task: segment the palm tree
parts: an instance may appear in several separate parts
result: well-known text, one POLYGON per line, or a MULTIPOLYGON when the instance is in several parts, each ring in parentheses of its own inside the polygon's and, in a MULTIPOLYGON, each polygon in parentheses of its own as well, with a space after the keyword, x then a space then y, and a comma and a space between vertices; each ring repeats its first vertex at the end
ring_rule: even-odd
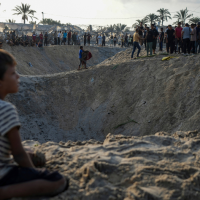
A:
POLYGON ((163 27, 163 22, 168 20, 169 19, 167 18, 172 19, 171 17, 171 13, 167 10, 169 9, 167 9, 162 8, 156 11, 159 12, 159 16, 161 23, 162 21, 162 25, 163 27))
POLYGON ((152 13, 148 15, 147 14, 146 18, 148 22, 150 22, 151 25, 152 23, 159 20, 159 16, 156 15, 152 13))
POLYGON ((35 20, 35 22, 33 21, 29 21, 29 24, 37 24, 35 20))
POLYGON ((145 24, 149 21, 148 20, 145 16, 144 18, 140 20, 141 19, 137 19, 135 24, 132 25, 132 27, 135 27, 136 25, 140 25, 140 23, 145 24))
POLYGON ((176 18, 180 21, 178 22, 181 22, 183 26, 185 25, 185 21, 194 15, 192 14, 188 14, 188 12, 187 7, 185 10, 181 10, 178 12, 176 12, 176 15, 175 13, 174 18, 176 18))
POLYGON ((6 22, 11 23, 15 23, 17 21, 13 19, 9 19, 7 20, 6 21, 6 22))
POLYGON ((189 23, 191 23, 198 24, 196 23, 200 22, 200 18, 198 17, 194 17, 189 19, 189 23))
POLYGON ((29 21, 28 20, 28 16, 29 17, 33 20, 33 18, 37 19, 38 18, 34 17, 34 13, 36 12, 35 10, 31 10, 30 7, 31 6, 27 4, 23 4, 23 2, 21 6, 16 6, 14 10, 13 8, 13 11, 17 12, 12 15, 22 15, 22 19, 24 20, 24 24, 25 24, 25 20, 29 21))
MULTIPOLYGON (((111 26, 107 26, 107 30, 111 32, 115 31, 114 30, 114 25, 109 25, 111 26)), ((105 28, 105 30, 106 30, 106 29, 105 28)))
POLYGON ((113 25, 115 30, 118 32, 122 31, 123 30, 124 30, 127 25, 123 24, 119 23, 121 24, 114 25, 116 24, 113 25))
POLYGON ((64 25, 60 23, 62 22, 58 21, 48 18, 46 18, 42 20, 38 23, 40 24, 47 25, 58 25, 59 26, 60 25, 64 25))

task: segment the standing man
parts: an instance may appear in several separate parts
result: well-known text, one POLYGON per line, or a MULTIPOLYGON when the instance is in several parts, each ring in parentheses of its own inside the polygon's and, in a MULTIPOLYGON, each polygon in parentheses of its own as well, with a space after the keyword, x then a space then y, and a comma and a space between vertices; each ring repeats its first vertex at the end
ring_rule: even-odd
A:
POLYGON ((101 46, 102 44, 102 39, 101 34, 99 34, 98 39, 98 45, 101 46))
POLYGON ((131 57, 132 60, 135 51, 136 49, 137 47, 138 49, 137 57, 139 57, 139 54, 141 49, 139 43, 140 39, 141 39, 139 35, 139 31, 137 28, 135 34, 134 32, 133 41, 134 41, 133 44, 133 49, 131 57))
POLYGON ((58 39, 58 45, 60 45, 60 43, 61 31, 57 33, 59 34, 57 35, 58 39))
POLYGON ((90 47, 90 40, 92 36, 91 36, 89 32, 88 33, 87 38, 87 42, 90 47))
POLYGON ((41 32, 40 36, 39 34, 40 40, 40 41, 43 45, 43 33, 41 32))
MULTIPOLYGON (((36 35, 34 31, 32 35, 32 39, 34 43, 35 45, 36 43, 36 35)), ((26 41, 26 38, 25 39, 26 41)))
POLYGON ((54 45, 57 45, 57 31, 55 31, 54 36, 54 45))
POLYGON ((128 44, 128 36, 126 32, 125 39, 125 45, 127 48, 128 44))
POLYGON ((72 36, 73 45, 76 45, 76 36, 75 31, 72 36))
POLYGON ((181 48, 183 52, 182 45, 182 38, 181 40, 182 37, 181 36, 183 28, 181 26, 181 21, 180 23, 179 21, 178 26, 175 30, 175 37, 177 41, 178 48, 178 52, 180 55, 180 50, 181 48))
POLYGON ((67 35, 66 29, 64 33, 63 32, 63 36, 64 40, 63 38, 64 42, 64 44, 65 46, 67 35))
POLYGON ((44 45, 45 47, 45 43, 47 47, 47 44, 48 36, 47 31, 44 36, 45 38, 44 45))
POLYGON ((199 53, 200 53, 200 22, 198 22, 198 24, 196 28, 196 34, 197 38, 196 43, 196 53, 199 53), (199 51, 198 49, 199 46, 199 51), (198 51, 199 52, 197 52, 197 51, 198 51))
POLYGON ((159 47, 160 45, 160 51, 163 51, 163 43, 164 35, 163 28, 161 28, 160 39, 159 43, 160 43, 159 47))
POLYGON ((14 44, 15 42, 15 35, 16 37, 15 33, 15 29, 12 33, 12 40, 14 44))
POLYGON ((190 49, 191 49, 193 54, 195 54, 195 43, 197 38, 196 35, 196 30, 195 26, 197 26, 195 24, 191 24, 191 30, 192 28, 191 34, 190 45, 190 49))
POLYGON ((190 29, 192 28, 190 28, 188 23, 186 23, 184 29, 183 27, 182 33, 183 47, 184 55, 186 55, 190 54, 190 35, 192 30, 190 29), (188 54, 186 50, 186 48, 188 50, 188 54))
POLYGON ((86 42, 87 36, 85 32, 84 37, 84 46, 86 46, 86 42))
POLYGON ((141 37, 140 42, 141 47, 143 44, 143 38, 142 40, 143 36, 143 33, 144 29, 143 24, 144 23, 140 22, 139 33, 140 39, 141 37))
POLYGON ((167 33, 166 31, 168 44, 167 51, 169 54, 169 46, 170 48, 170 54, 172 54, 174 50, 174 48, 175 44, 174 46, 175 38, 175 30, 171 28, 173 27, 170 25, 168 27, 167 33))
POLYGON ((144 33, 143 37, 144 39, 145 49, 146 51, 146 38, 145 40, 147 31, 147 25, 145 23, 144 33))
POLYGON ((157 54, 155 53, 156 49, 157 43, 157 38, 159 34, 157 30, 154 26, 154 23, 153 25, 152 23, 151 28, 153 32, 153 44, 152 48, 153 50, 153 54, 157 54))
POLYGON ((148 28, 150 27, 147 27, 147 29, 146 38, 145 38, 147 42, 147 57, 149 53, 149 49, 150 51, 150 56, 152 56, 152 52, 153 38, 153 31, 148 28))
POLYGON ((102 40, 102 46, 105 46, 105 35, 103 33, 102 40))
POLYGON ((68 45, 70 45, 71 39, 71 30, 69 31, 67 37, 68 35, 68 45))

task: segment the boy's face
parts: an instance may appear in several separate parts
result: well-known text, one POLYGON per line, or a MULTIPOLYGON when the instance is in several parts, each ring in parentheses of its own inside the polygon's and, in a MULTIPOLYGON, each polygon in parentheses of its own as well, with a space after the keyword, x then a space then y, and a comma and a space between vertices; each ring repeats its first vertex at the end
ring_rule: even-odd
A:
POLYGON ((0 91, 4 93, 6 95, 10 93, 17 93, 19 89, 19 76, 16 71, 15 66, 9 66, 7 70, 4 75, 4 76, 2 80, 0 80, 0 91))

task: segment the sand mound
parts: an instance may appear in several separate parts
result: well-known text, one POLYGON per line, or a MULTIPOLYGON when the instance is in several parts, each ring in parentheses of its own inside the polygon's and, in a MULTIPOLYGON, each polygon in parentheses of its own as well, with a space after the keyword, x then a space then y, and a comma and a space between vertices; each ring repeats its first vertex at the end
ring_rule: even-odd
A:
MULTIPOLYGON (((164 132, 160 132, 154 135, 141 137, 117 135, 115 136, 109 134, 106 138, 103 143, 93 140, 72 142, 72 141, 56 143, 54 142, 48 142, 41 145, 34 145, 46 154, 47 162, 46 167, 51 170, 57 170, 66 176, 70 178, 70 187, 67 191, 51 199, 54 200, 60 199, 67 200, 92 200, 96 199, 101 200, 171 200, 198 200, 200 197, 200 161, 199 157, 200 149, 199 145, 200 141, 200 132, 178 132, 171 134, 164 132)), ((28 141, 23 144, 38 144, 28 141)))
MULTIPOLYGON (((16 59, 18 64, 17 69, 18 73, 22 75, 40 75, 51 74, 69 71, 77 70, 79 63, 78 55, 79 51, 79 46, 65 45, 57 46, 50 46, 46 47, 42 50, 38 48, 34 47, 27 47, 17 46, 11 47, 8 45, 4 44, 3 48, 13 54, 16 59), (28 64, 31 63, 32 67, 28 64)), ((88 66, 92 66, 96 65, 100 63, 106 59, 125 49, 120 48, 96 47, 87 47, 89 46, 83 48, 86 50, 89 50, 93 55, 92 59, 87 62, 88 66)))

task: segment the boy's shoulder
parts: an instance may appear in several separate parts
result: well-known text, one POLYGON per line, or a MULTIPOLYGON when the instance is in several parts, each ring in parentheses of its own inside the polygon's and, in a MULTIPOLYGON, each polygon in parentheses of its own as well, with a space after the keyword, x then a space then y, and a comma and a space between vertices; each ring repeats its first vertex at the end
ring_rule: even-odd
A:
POLYGON ((2 109, 7 108, 9 108, 16 109, 14 105, 11 103, 0 99, 0 114, 2 110, 2 109))
POLYGON ((5 135, 8 131, 17 126, 18 127, 22 126, 21 125, 20 123, 18 114, 15 106, 12 104, 8 102, 1 100, 0 101, 0 136, 1 136, 5 135))

